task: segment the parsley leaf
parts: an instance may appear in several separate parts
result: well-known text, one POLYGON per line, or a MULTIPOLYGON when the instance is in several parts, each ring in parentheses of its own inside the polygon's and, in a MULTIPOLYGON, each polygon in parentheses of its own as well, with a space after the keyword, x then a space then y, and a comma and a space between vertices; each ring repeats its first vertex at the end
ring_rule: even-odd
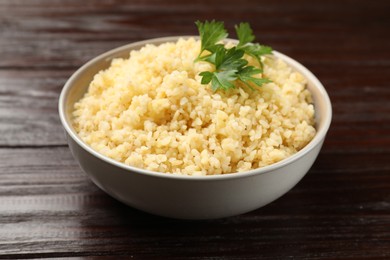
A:
POLYGON ((254 39, 255 41, 255 35, 254 37, 253 32, 249 24, 247 23, 241 23, 237 26, 236 24, 235 28, 239 41, 238 48, 245 45, 246 44, 252 42, 254 39))
POLYGON ((211 82, 211 86, 213 91, 215 91, 220 88, 226 90, 231 88, 235 88, 235 84, 231 83, 237 79, 237 71, 235 70, 229 70, 227 71, 213 72, 205 71, 200 73, 200 76, 202 76, 202 80, 201 83, 203 84, 207 84, 211 82))
POLYGON ((260 56, 273 53, 272 52, 272 48, 268 46, 264 46, 257 43, 252 43, 252 42, 255 38, 253 31, 250 26, 249 23, 241 23, 237 26, 235 26, 235 28, 239 41, 237 48, 245 51, 245 53, 253 57, 257 60, 260 65, 260 67, 263 67, 260 56))
POLYGON ((245 65, 249 62, 242 58, 244 55, 244 51, 240 50, 238 50, 234 47, 232 48, 227 50, 225 49, 221 49, 216 52, 215 65, 216 69, 219 70, 238 70, 245 66, 245 65))
POLYGON ((214 20, 210 22, 207 21, 203 23, 199 21, 196 22, 201 39, 201 50, 198 57, 195 61, 203 61, 211 63, 215 66, 215 72, 205 71, 200 73, 202 85, 211 83, 211 87, 213 91, 220 89, 226 90, 236 88, 234 82, 239 81, 243 82, 249 89, 254 89, 254 86, 260 86, 265 83, 271 82, 270 79, 255 77, 262 73, 262 65, 260 56, 272 53, 272 48, 251 42, 255 39, 252 29, 248 23, 241 23, 235 26, 236 31, 239 42, 236 47, 226 48, 224 44, 217 43, 226 38, 228 35, 223 23, 214 20), (252 56, 258 60, 260 67, 248 66, 248 61, 244 58, 244 54, 252 56), (202 57, 202 55, 204 51, 210 52, 202 57))
POLYGON ((241 47, 241 49, 245 51, 245 53, 253 57, 257 60, 260 65, 260 67, 264 67, 263 66, 260 56, 273 53, 272 52, 272 48, 268 46, 265 46, 258 44, 249 43, 241 47))
POLYGON ((201 39, 201 51, 199 55, 199 57, 200 57, 202 53, 206 50, 213 52, 216 43, 224 39, 229 35, 224 27, 224 23, 213 20, 213 21, 210 22, 206 21, 203 23, 199 21, 194 22, 197 26, 201 39))
POLYGON ((253 89, 253 87, 247 82, 251 82, 257 85, 257 86, 261 86, 262 84, 271 82, 272 81, 266 78, 257 78, 252 76, 262 73, 262 70, 254 67, 252 66, 248 66, 239 71, 238 78, 241 81, 250 88, 253 89))

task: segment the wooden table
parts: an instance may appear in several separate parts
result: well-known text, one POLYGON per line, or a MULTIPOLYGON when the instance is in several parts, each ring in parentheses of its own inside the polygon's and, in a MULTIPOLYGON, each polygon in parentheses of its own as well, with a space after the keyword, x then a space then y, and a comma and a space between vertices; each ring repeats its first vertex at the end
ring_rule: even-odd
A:
POLYGON ((245 259, 390 259, 390 5, 390 1, 348 1, 344 0, 320 1, 301 0, 253 1, 214 1, 147 0, 142 1, 18 0, 0 0, 0 258, 40 258, 90 256, 132 257, 136 259, 153 258, 181 259, 185 257, 215 259, 232 257, 245 259), (326 87, 333 103, 334 113, 333 123, 323 148, 316 162, 306 177, 286 195, 269 205, 250 213, 225 219, 202 221, 181 221, 153 216, 125 206, 99 190, 82 172, 70 154, 58 116, 57 107, 59 93, 67 78, 81 65, 98 54, 118 46, 144 39, 163 36, 196 34, 195 20, 213 19, 224 20, 229 28, 242 21, 250 21, 259 40, 300 61, 316 74, 326 87))

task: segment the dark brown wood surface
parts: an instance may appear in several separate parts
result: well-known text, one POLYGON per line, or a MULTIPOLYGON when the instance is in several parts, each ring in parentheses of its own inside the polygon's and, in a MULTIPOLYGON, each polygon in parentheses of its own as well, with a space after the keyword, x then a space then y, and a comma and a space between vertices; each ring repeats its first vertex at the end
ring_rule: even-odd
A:
POLYGON ((145 259, 153 258, 181 259, 185 257, 213 259, 229 258, 244 259, 390 259, 390 1, 312 1, 308 0, 226 1, 139 0, 129 1, 109 0, 105 1, 57 0, 0 0, 0 258, 102 257, 145 259), (259 40, 300 61, 316 74, 326 87, 333 103, 334 115, 332 125, 323 149, 311 170, 299 184, 282 198, 256 211, 239 216, 219 220, 197 221, 181 221, 153 216, 128 207, 116 201, 101 191, 83 174, 69 152, 57 112, 58 96, 65 81, 79 66, 100 53, 130 42, 161 36, 196 34, 195 20, 213 19, 224 20, 228 28, 242 21, 250 21, 259 40))

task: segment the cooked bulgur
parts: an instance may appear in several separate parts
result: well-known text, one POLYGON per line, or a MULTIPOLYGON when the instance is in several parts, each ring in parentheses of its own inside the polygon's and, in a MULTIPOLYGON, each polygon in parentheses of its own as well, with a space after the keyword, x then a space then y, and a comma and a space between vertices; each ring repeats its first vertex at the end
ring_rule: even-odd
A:
MULTIPOLYGON (((273 80, 254 91, 244 87, 239 87, 233 90, 213 92, 210 87, 201 84, 200 72, 213 69, 209 63, 200 62, 193 63, 200 51, 200 42, 191 38, 179 40, 175 43, 165 43, 159 46, 147 45, 138 51, 131 51, 129 59, 114 59, 108 69, 99 72, 92 81, 86 94, 74 107, 74 127, 82 139, 94 149, 107 156, 123 163, 148 170, 177 174, 196 175, 206 175, 230 173, 246 171, 275 163, 295 153, 304 147, 315 136, 314 119, 314 110, 310 93, 306 88, 306 79, 300 74, 292 70, 287 64, 273 56, 264 58, 264 76, 273 80)), ((251 58, 247 57, 249 63, 256 63, 251 58)))

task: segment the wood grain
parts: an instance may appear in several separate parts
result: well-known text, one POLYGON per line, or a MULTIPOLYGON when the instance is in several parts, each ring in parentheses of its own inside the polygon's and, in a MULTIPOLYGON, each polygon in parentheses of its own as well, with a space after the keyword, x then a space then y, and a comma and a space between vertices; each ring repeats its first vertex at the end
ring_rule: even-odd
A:
POLYGON ((272 0, 214 1, 145 0, 141 1, 98 0, 0 0, 0 258, 67 258, 71 257, 157 259, 226 259, 390 259, 390 88, 389 84, 390 56, 388 49, 390 45, 390 2, 383 0, 373 2, 344 0, 338 1, 272 0), (230 218, 205 221, 181 221, 153 216, 128 207, 116 201, 97 188, 82 172, 68 150, 65 137, 57 114, 58 96, 64 83, 76 69, 94 56, 118 46, 143 39, 165 36, 196 34, 194 21, 214 18, 225 21, 231 32, 234 24, 245 20, 251 23, 260 42, 267 44, 303 63, 323 82, 331 98, 334 112, 332 125, 321 153, 307 176, 286 195, 267 206, 250 213, 230 218))
MULTIPOLYGON (((1 221, 0 236, 0 257, 33 257, 104 255, 132 255, 136 257, 166 257, 173 258, 206 256, 225 257, 231 256, 255 259, 261 256, 271 259, 294 256, 298 258, 365 257, 389 256, 385 246, 389 246, 390 220, 388 216, 390 183, 386 182, 390 169, 387 161, 390 154, 378 155, 375 164, 365 160, 360 160, 353 154, 345 154, 345 166, 331 164, 337 160, 338 154, 323 153, 311 171, 300 184, 281 199, 259 210, 240 216, 220 220, 200 221, 181 221, 157 217, 134 210, 115 201, 96 188, 80 171, 66 147, 57 148, 0 149, 0 158, 2 162, 0 170, 0 217, 1 221), (354 168, 346 166, 356 159, 354 168), (24 158, 23 165, 17 161, 20 157, 24 158), (275 250, 279 245, 283 245, 283 250, 275 250), (261 252, 254 249, 262 248, 261 252)), ((359 157, 366 158, 366 154, 359 157)))
POLYGON ((13 146, 29 146, 66 145, 65 134, 60 123, 57 110, 59 93, 68 77, 72 74, 72 71, 62 70, 29 70, 25 71, 15 70, 0 70, 0 147, 13 146))

